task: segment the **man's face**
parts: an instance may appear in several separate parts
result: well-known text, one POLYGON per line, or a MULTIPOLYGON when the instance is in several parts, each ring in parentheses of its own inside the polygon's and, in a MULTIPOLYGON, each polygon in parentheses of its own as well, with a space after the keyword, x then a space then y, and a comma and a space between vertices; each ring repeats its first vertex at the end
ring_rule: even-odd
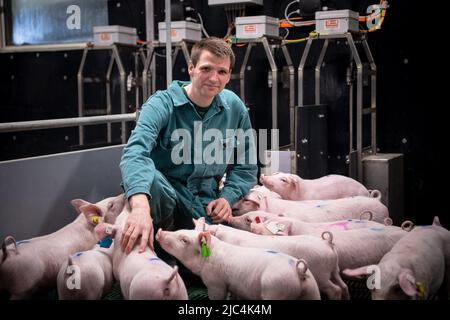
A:
POLYGON ((217 57, 207 50, 203 50, 195 67, 190 61, 188 69, 192 84, 194 94, 206 98, 212 98, 222 91, 230 79, 231 74, 230 65, 230 57, 223 58, 217 57))

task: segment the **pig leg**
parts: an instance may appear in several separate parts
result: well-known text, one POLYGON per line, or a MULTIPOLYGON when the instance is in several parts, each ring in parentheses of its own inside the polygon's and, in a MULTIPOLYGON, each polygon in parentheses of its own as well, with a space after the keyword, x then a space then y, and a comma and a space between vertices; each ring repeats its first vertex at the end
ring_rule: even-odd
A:
POLYGON ((341 300, 343 297, 341 288, 332 282, 331 281, 327 281, 326 286, 324 286, 320 287, 320 290, 323 291, 330 300, 341 300))
POLYGON ((335 268, 332 273, 331 277, 331 281, 340 287, 342 293, 341 295, 341 299, 345 300, 349 300, 350 298, 349 290, 348 287, 342 279, 339 272, 339 268, 335 268))

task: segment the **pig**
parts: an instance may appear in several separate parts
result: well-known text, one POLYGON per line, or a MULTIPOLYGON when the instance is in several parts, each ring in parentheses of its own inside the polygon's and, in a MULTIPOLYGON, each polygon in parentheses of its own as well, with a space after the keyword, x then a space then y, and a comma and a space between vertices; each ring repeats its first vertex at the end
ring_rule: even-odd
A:
POLYGON ((67 257, 74 253, 91 249, 97 241, 94 232, 95 225, 101 221, 107 221, 114 222, 115 218, 121 211, 125 202, 125 198, 122 194, 118 196, 107 198, 95 204, 79 199, 72 200, 71 203, 79 214, 75 220, 61 229, 51 234, 26 240, 16 242, 12 236, 7 236, 3 242, 0 260, 0 291, 6 291, 11 299, 24 299, 29 297, 37 290, 56 286, 57 275, 67 257))
POLYGON ((120 242, 124 225, 130 212, 129 204, 127 203, 124 210, 118 217, 115 225, 103 223, 96 226, 96 234, 98 239, 103 239, 107 236, 110 236, 116 244, 113 249, 113 272, 114 276, 120 283, 121 291, 125 300, 167 300, 171 299, 184 300, 188 299, 187 291, 184 283, 178 272, 178 267, 171 267, 157 256, 156 253, 147 246, 144 252, 140 253, 137 244, 127 256, 120 247, 120 242))
POLYGON ((378 227, 385 225, 392 225, 392 219, 386 217, 383 224, 371 221, 372 217, 371 212, 364 212, 359 219, 349 219, 327 222, 306 222, 293 218, 287 217, 283 214, 277 214, 261 211, 252 211, 240 216, 231 216, 226 220, 227 224, 233 227, 258 234, 267 235, 300 235, 304 234, 315 235, 321 235, 323 231, 344 230, 349 230, 361 228, 378 227), (365 216, 369 220, 362 220, 365 216), (274 229, 274 224, 279 226, 274 229), (271 232, 276 230, 276 232, 271 232))
POLYGON ((320 300, 320 294, 317 284, 307 265, 305 260, 298 259, 271 249, 242 247, 237 246, 224 242, 213 236, 209 232, 194 230, 163 231, 159 228, 156 237, 162 248, 178 259, 195 274, 201 277, 208 290, 209 299, 214 300, 225 299, 229 292, 234 297, 241 299, 261 300, 272 299, 297 299, 320 300))
MULTIPOLYGON (((371 275, 371 271, 375 270, 379 270, 379 282, 372 283, 372 299, 395 300, 414 299, 427 299, 436 294, 441 286, 445 278, 445 274, 450 275, 450 232, 440 226, 438 217, 434 217, 433 226, 417 227, 397 242, 389 252, 385 254, 378 264, 352 269, 346 269, 342 271, 344 275, 351 278, 363 278, 371 275)), ((449 291, 446 298, 450 298, 449 291)), ((450 285, 446 288, 450 291, 450 285)))
POLYGON ((375 198, 358 196, 339 199, 323 200, 314 200, 296 201, 272 198, 268 198, 255 190, 249 193, 242 201, 236 203, 233 207, 233 215, 238 216, 250 211, 256 211, 260 210, 276 214, 284 214, 285 216, 295 218, 307 222, 325 222, 334 221, 352 218, 353 219, 359 219, 361 215, 367 211, 370 211, 375 222, 383 223, 384 219, 388 217, 389 213, 387 207, 375 198))
POLYGON ((319 287, 320 291, 324 292, 330 299, 336 300, 349 298, 348 288, 340 277, 336 251, 334 251, 332 240, 324 241, 318 237, 308 236, 286 237, 277 237, 263 236, 254 234, 223 225, 209 225, 205 224, 203 218, 194 221, 197 230, 203 230, 208 231, 219 239, 232 244, 249 247, 266 248, 274 249, 290 255, 296 258, 308 261, 309 267, 315 278, 319 287))
POLYGON ((373 227, 361 229, 355 229, 347 231, 333 231, 333 240, 339 259, 339 266, 340 270, 359 268, 366 265, 377 264, 387 252, 389 252, 398 241, 408 234, 408 231, 396 226, 385 226, 381 227, 373 227))
POLYGON ((69 256, 67 260, 62 266, 58 274, 57 283, 58 296, 60 300, 99 300, 106 294, 111 291, 113 283, 112 260, 112 246, 108 248, 103 248, 97 243, 94 248, 90 250, 76 253, 69 256))
POLYGON ((369 191, 359 182, 351 178, 340 175, 329 175, 316 179, 309 180, 300 178, 298 175, 279 172, 272 175, 266 176, 262 174, 260 177, 260 182, 270 190, 279 194, 283 199, 290 200, 317 200, 336 199, 354 196, 362 196, 369 197, 370 195, 369 191))
MULTIPOLYGON (((384 226, 386 224, 381 224, 373 221, 356 219, 349 219, 330 222, 314 223, 304 222, 295 219, 283 217, 274 217, 258 223, 252 222, 250 226, 250 232, 263 235, 279 235, 283 236, 296 235, 309 235, 320 236, 325 231, 344 231, 356 229, 375 227, 375 228, 384 226)), ((385 223, 389 223, 387 219, 385 223)))

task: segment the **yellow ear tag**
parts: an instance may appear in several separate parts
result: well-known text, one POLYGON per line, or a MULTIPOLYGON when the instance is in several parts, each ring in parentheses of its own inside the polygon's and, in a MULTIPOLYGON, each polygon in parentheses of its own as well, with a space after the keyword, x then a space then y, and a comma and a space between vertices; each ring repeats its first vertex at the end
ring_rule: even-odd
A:
POLYGON ((420 282, 416 282, 415 284, 417 289, 419 293, 419 297, 422 299, 426 298, 425 297, 425 289, 422 283, 420 282))
POLYGON ((100 217, 98 216, 93 216, 91 219, 92 223, 96 225, 100 222, 100 217))

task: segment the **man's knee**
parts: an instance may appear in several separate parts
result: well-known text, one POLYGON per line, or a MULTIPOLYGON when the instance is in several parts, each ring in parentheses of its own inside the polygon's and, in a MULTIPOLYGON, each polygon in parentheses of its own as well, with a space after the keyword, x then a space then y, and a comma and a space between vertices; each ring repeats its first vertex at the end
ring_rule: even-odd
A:
POLYGON ((177 196, 175 191, 171 184, 167 180, 161 172, 156 171, 154 180, 150 192, 152 197, 150 201, 151 213, 155 225, 164 228, 169 228, 173 224, 173 220, 176 208, 177 200, 177 196))

